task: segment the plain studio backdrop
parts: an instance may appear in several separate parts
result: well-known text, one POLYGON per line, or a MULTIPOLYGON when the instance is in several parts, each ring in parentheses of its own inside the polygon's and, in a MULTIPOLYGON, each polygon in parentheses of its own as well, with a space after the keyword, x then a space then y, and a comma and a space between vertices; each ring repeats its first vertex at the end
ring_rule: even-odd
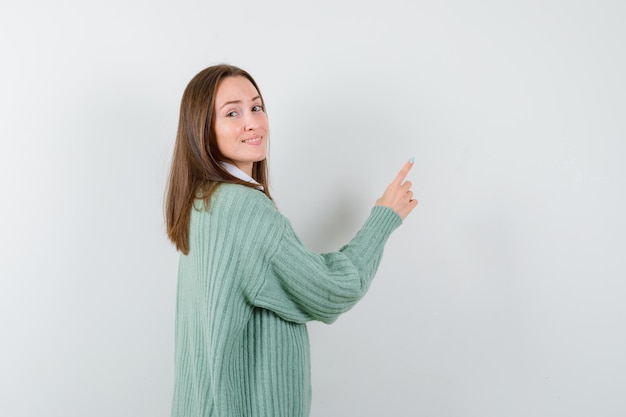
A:
POLYGON ((356 233, 375 201, 408 157, 416 157, 410 177, 420 205, 389 240, 378 274, 365 298, 332 326, 312 323, 313 416, 626 416, 626 51, 626 3, 616 0, 478 1, 333 1, 299 2, 136 1, 3 1, 0 7, 0 175, 2 232, 0 236, 0 415, 74 417, 169 416, 173 385, 175 291, 178 255, 166 237, 163 215, 164 192, 177 125, 179 100, 188 81, 205 66, 225 62, 246 68, 257 80, 265 97, 271 126, 270 162, 272 191, 278 206, 311 250, 336 251, 356 233))

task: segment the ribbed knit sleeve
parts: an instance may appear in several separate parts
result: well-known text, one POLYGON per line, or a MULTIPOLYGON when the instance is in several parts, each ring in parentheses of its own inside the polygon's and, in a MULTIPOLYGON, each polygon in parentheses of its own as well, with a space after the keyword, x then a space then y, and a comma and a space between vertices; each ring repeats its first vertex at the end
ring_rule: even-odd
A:
POLYGON ((299 323, 316 320, 331 324, 341 314, 353 307, 366 293, 378 267, 383 253, 384 246, 392 232, 401 224, 401 218, 388 207, 375 206, 365 224, 351 241, 337 252, 318 254, 311 251, 302 243, 287 220, 282 218, 283 229, 277 249, 270 259, 270 268, 264 278, 263 285, 253 302, 256 306, 271 310, 286 320, 299 323))

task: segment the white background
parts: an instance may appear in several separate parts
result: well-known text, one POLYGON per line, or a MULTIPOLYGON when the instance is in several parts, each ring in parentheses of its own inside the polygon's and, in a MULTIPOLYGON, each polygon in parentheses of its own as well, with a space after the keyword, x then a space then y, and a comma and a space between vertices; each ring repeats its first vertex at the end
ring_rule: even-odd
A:
POLYGON ((183 89, 193 76, 208 65, 225 62, 246 68, 257 80, 266 99, 272 134, 270 161, 273 196, 305 242, 316 251, 335 250, 352 237, 369 213, 370 207, 407 158, 416 157, 411 177, 420 205, 391 238, 375 281, 364 300, 332 325, 310 324, 314 393, 312 416, 626 416, 626 219, 626 25, 626 3, 617 0, 469 1, 248 1, 3 1, 0 7, 0 222, 0 416, 168 416, 173 386, 173 339, 177 254, 165 235, 162 202, 183 89))

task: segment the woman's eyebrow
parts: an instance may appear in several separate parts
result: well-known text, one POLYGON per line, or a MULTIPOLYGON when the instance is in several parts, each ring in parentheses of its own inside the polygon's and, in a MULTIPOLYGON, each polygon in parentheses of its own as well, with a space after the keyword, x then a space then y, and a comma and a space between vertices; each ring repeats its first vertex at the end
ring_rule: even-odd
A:
MULTIPOLYGON (((231 100, 233 101, 228 101, 223 104, 220 108, 221 109, 229 105, 242 103, 242 101, 240 100, 231 100)), ((255 101, 260 99, 260 96, 258 95, 254 97, 249 101, 255 101)))

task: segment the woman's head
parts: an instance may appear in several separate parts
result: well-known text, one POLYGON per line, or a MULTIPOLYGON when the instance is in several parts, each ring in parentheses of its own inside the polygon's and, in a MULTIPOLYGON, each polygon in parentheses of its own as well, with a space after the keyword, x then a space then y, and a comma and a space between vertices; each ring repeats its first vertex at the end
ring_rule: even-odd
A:
MULTIPOLYGON (((255 123, 264 127, 263 149, 267 142, 267 121, 265 117, 265 107, 260 90, 251 75, 242 69, 229 65, 216 65, 205 69, 199 73, 189 82, 182 96, 176 147, 188 148, 192 172, 200 178, 210 181, 228 181, 233 179, 219 162, 233 162, 238 166, 236 157, 229 149, 224 136, 235 134, 232 120, 242 120, 241 116, 247 116, 253 106, 259 106, 264 121, 258 117, 245 120, 256 119, 255 123), (240 102, 238 107, 231 109, 238 111, 240 118, 230 118, 230 122, 226 123, 227 115, 223 107, 225 103, 250 99, 250 103, 240 102), (244 104, 251 104, 243 115, 240 107, 244 104)), ((251 170, 244 170, 256 180, 260 182, 259 175, 266 170, 265 154, 260 155, 257 148, 255 161, 251 170)), ((253 155, 248 155, 248 159, 255 159, 253 155)))
POLYGON ((192 205, 195 199, 201 197, 208 204, 212 193, 221 182, 251 186, 255 186, 233 176, 222 166, 221 162, 232 162, 263 186, 263 192, 269 197, 266 149, 268 138, 268 126, 263 99, 260 90, 251 75, 242 69, 234 66, 221 64, 206 68, 193 77, 185 89, 181 102, 178 128, 166 200, 166 220, 169 237, 184 254, 188 252, 188 228, 192 205))
POLYGON ((265 160, 268 135, 268 122, 263 106, 263 102, 258 90, 250 80, 243 76, 234 76, 222 79, 218 86, 214 102, 213 129, 214 137, 221 160, 227 160, 251 176, 254 164, 265 160))

